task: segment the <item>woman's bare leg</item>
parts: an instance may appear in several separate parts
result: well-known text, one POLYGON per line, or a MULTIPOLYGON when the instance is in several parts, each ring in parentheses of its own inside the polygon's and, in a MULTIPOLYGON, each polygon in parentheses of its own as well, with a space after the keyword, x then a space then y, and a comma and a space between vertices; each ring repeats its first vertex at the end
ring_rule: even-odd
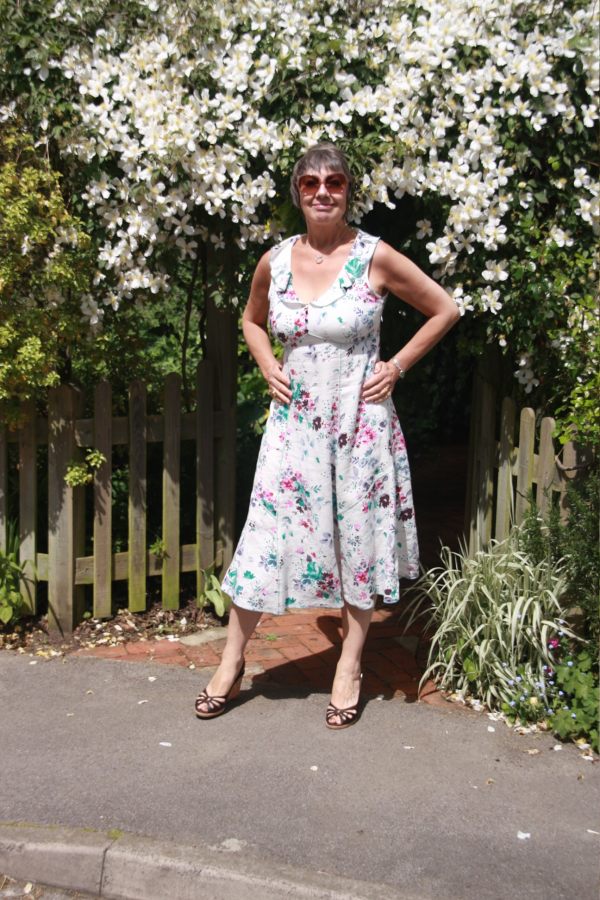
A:
MULTIPOLYGON (((358 701, 360 690, 361 656, 374 609, 363 610, 345 603, 342 610, 342 630, 343 638, 342 651, 337 666, 332 689, 331 700, 332 704, 342 709, 354 706, 358 701)), ((334 717, 332 724, 339 724, 341 717, 334 717)))
POLYGON ((220 664, 206 687, 208 694, 212 696, 222 696, 228 693, 241 666, 246 645, 254 631, 262 615, 261 612, 247 610, 233 604, 230 609, 226 643, 222 655, 220 664))

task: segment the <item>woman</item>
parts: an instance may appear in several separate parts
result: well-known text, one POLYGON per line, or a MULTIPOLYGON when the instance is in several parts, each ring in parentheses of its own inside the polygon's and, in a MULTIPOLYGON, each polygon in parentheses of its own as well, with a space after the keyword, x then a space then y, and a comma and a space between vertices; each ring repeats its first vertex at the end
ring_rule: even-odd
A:
POLYGON ((244 671, 244 649, 263 612, 280 615, 288 608, 315 606, 341 608, 343 641, 325 721, 329 728, 344 728, 356 721, 361 677, 361 657, 377 594, 390 604, 398 601, 399 577, 417 577, 418 554, 409 471, 402 432, 390 397, 397 380, 432 348, 460 317, 456 306, 446 292, 406 258, 382 241, 348 225, 346 218, 354 182, 344 155, 332 144, 320 144, 308 150, 295 165, 291 182, 292 199, 306 221, 306 234, 290 238, 263 255, 256 268, 243 318, 243 334, 273 397, 258 460, 248 518, 221 588, 232 598, 227 640, 220 665, 194 705, 198 718, 212 718, 224 712, 228 701, 238 695, 244 671), (427 321, 390 360, 379 361, 379 329, 384 300, 389 291, 425 314, 427 321), (266 323, 284 346, 283 364, 274 357, 266 323))

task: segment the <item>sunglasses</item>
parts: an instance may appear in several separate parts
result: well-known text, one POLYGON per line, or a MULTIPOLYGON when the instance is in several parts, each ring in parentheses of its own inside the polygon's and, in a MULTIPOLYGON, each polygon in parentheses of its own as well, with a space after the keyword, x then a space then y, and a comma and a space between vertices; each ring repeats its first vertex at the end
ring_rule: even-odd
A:
POLYGON ((315 175, 303 175, 298 178, 298 188, 301 194, 306 197, 315 195, 323 184, 328 193, 335 195, 342 194, 345 190, 349 181, 343 173, 332 173, 322 179, 315 175))

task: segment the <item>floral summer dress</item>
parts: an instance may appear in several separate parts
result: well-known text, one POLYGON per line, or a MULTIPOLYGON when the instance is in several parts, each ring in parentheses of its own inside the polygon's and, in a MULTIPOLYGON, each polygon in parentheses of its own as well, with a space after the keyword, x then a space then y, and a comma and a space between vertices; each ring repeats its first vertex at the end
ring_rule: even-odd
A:
POLYGON ((292 399, 289 405, 273 400, 261 444, 247 519, 233 559, 221 587, 240 608, 282 614, 289 608, 342 607, 344 602, 363 609, 373 608, 376 593, 388 604, 399 601, 399 577, 415 578, 418 574, 418 549, 408 461, 402 431, 391 399, 377 403, 361 400, 361 390, 379 358, 379 332, 384 299, 369 287, 367 270, 379 239, 359 230, 345 265, 332 286, 309 305, 301 302, 293 290, 290 253, 298 235, 272 249, 269 322, 272 333, 284 346, 283 368, 291 380, 292 399))

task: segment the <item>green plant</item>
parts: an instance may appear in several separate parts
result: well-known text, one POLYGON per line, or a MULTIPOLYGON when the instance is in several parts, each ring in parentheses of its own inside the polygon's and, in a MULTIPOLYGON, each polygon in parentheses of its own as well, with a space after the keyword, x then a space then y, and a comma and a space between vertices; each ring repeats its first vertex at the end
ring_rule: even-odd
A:
POLYGON ((162 538, 158 537, 149 547, 150 553, 152 553, 160 562, 168 556, 165 543, 162 538))
POLYGON ((555 686, 554 709, 551 721, 553 731, 562 739, 583 737, 588 740, 594 750, 599 753, 598 715, 599 701, 599 683, 597 659, 593 660, 590 650, 586 649, 582 650, 575 656, 569 652, 568 646, 563 641, 559 647, 563 651, 561 660, 555 671, 555 686))
POLYGON ((7 541, 5 550, 0 550, 0 623, 5 626, 9 625, 17 621, 23 614, 25 607, 20 590, 21 582, 25 577, 25 562, 19 562, 19 539, 16 525, 9 521, 7 531, 7 541))
POLYGON ((564 561, 552 562, 545 559, 533 563, 521 547, 522 535, 519 528, 513 528, 508 538, 501 542, 492 542, 490 548, 470 558, 463 547, 459 553, 443 546, 441 555, 444 566, 425 572, 416 586, 416 594, 409 606, 409 624, 417 617, 429 613, 426 630, 434 630, 425 672, 421 681, 433 676, 443 688, 481 699, 492 710, 513 700, 513 685, 520 684, 530 695, 545 689, 548 669, 552 662, 547 642, 560 632, 575 640, 579 638, 564 622, 561 603, 567 584, 564 561), (424 600, 429 602, 430 608, 421 608, 424 600))
POLYGON ((197 600, 198 607, 203 608, 210 602, 213 606, 217 616, 223 617, 231 605, 231 601, 227 594, 222 591, 220 583, 214 572, 214 562, 208 569, 202 570, 203 576, 203 589, 197 600))
POLYGON ((101 452, 94 448, 91 448, 86 451, 85 461, 81 462, 73 461, 69 462, 67 466, 67 471, 64 478, 66 484, 73 487, 90 483, 93 479, 94 470, 97 470, 102 464, 106 462, 106 458, 101 452))

